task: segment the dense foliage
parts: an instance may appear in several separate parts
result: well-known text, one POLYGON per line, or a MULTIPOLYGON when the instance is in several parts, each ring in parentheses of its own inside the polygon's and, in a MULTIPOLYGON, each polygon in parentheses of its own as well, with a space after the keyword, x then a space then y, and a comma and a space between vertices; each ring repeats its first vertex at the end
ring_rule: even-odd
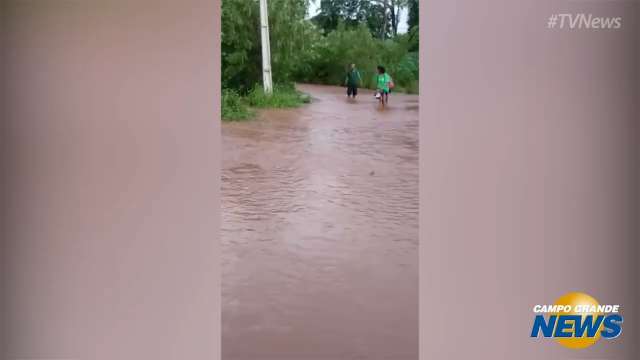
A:
MULTIPOLYGON (((310 0, 268 0, 273 80, 277 84, 290 84, 294 82, 304 82, 339 85, 343 83, 348 64, 356 63, 362 75, 364 87, 372 87, 377 64, 384 65, 393 78, 399 90, 417 92, 418 71, 417 0, 320 0, 320 13, 312 19, 306 18, 310 0), (408 9, 408 24, 412 27, 407 34, 397 34, 400 9, 408 9)), ((229 98, 225 104, 237 106, 237 96, 258 98, 256 88, 262 81, 261 63, 260 16, 258 0, 222 0, 222 89, 233 89, 233 93, 226 90, 223 95, 229 98)), ((277 94, 285 92, 286 87, 276 87, 277 94)), ((246 106, 251 101, 243 100, 246 106)))
POLYGON ((408 4, 408 26, 410 29, 415 27, 419 25, 419 0, 409 0, 407 6, 408 4))
POLYGON ((337 29, 339 23, 342 22, 348 27, 354 27, 360 24, 365 24, 374 36, 384 39, 397 35, 400 21, 400 11, 408 5, 408 0, 320 0, 320 13, 313 18, 314 22, 327 32, 337 29))
MULTIPOLYGON (((234 88, 245 94, 262 78, 261 65, 261 54, 259 4, 257 0, 223 0, 222 5, 222 82, 223 88, 234 88)), ((293 75, 302 71, 310 71, 309 67, 304 65, 311 60, 314 35, 317 31, 313 25, 304 19, 307 11, 308 4, 306 0, 269 0, 269 19, 273 77, 275 82, 289 82, 295 80, 293 75)))
POLYGON ((226 120, 232 121, 239 120, 244 120, 249 118, 253 116, 253 112, 249 108, 246 102, 235 90, 231 89, 223 89, 222 94, 222 102, 221 106, 222 110, 222 118, 226 120))
POLYGON ((355 63, 360 71, 363 80, 362 87, 373 88, 377 64, 383 64, 401 90, 413 92, 417 91, 418 71, 418 53, 407 51, 413 46, 411 36, 407 34, 400 35, 393 39, 384 41, 374 38, 370 32, 364 24, 349 30, 344 24, 340 24, 337 29, 320 40, 312 65, 314 71, 297 74, 300 81, 306 82, 339 85, 343 83, 348 64, 355 63))

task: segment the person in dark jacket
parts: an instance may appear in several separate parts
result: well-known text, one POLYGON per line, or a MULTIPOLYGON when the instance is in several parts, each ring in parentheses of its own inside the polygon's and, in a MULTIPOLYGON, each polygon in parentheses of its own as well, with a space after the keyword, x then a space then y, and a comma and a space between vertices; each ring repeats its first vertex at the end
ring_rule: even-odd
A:
POLYGON ((356 68, 356 64, 351 64, 348 72, 345 79, 345 84, 347 87, 347 96, 355 99, 357 95, 359 85, 361 81, 361 77, 359 72, 356 68))

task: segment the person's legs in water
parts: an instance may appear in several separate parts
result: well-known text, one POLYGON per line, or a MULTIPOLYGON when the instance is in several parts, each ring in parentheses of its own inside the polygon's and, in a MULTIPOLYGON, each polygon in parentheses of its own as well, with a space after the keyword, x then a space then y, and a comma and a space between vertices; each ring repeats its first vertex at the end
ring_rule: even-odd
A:
POLYGON ((379 104, 381 109, 384 109, 385 105, 385 92, 383 89, 379 89, 381 90, 378 90, 378 96, 379 104))
POLYGON ((356 86, 350 85, 347 88, 347 95, 350 99, 351 98, 355 99, 357 95, 358 90, 356 86))
POLYGON ((354 63, 350 64, 346 80, 346 84, 348 88, 348 95, 354 99, 356 98, 357 94, 357 90, 358 82, 360 81, 360 77, 359 73, 356 69, 356 67, 354 63))

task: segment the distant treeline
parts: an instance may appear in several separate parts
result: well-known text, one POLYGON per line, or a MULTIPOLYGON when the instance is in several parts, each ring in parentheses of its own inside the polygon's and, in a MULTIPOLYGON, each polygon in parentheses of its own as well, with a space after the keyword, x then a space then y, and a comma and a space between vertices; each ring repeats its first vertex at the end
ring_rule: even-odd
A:
MULTIPOLYGON (((320 14, 311 19, 306 19, 308 0, 268 0, 273 79, 275 83, 286 84, 301 82, 340 85, 343 81, 348 64, 356 63, 362 75, 364 87, 372 87, 376 66, 380 64, 385 66, 393 78, 398 90, 416 93, 418 89, 418 0, 320 0, 320 14), (401 10, 408 11, 408 33, 398 34, 401 10)), ((250 93, 262 80, 259 5, 258 0, 222 0, 222 88, 233 90, 241 95, 250 93)))

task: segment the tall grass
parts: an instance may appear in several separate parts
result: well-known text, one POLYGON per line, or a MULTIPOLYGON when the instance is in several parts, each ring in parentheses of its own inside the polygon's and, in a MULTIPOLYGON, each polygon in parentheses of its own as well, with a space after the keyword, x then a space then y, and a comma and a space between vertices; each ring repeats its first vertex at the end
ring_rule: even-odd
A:
POLYGON ((264 92, 262 85, 258 84, 251 89, 245 96, 240 95, 236 90, 230 89, 223 89, 222 94, 222 119, 225 121, 234 121, 245 120, 253 118, 256 113, 251 108, 294 108, 310 102, 310 98, 307 94, 297 91, 293 85, 275 84, 272 94, 268 95, 264 92))
POLYGON ((230 89, 223 89, 222 94, 221 108, 222 112, 222 119, 226 121, 232 121, 245 120, 251 118, 254 114, 254 112, 250 110, 245 100, 239 95, 237 91, 230 89))
POLYGON ((250 106, 257 108, 292 108, 297 107, 306 102, 304 94, 298 91, 291 85, 275 85, 272 94, 269 95, 265 93, 261 85, 257 85, 248 93, 247 100, 250 106))

